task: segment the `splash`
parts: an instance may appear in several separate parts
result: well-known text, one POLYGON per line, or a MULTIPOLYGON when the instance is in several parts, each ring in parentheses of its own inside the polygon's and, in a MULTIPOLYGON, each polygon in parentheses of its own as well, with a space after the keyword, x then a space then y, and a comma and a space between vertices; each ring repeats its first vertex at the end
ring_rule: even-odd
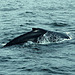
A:
MULTIPOLYGON (((42 36, 38 38, 37 43, 42 44, 44 44, 55 43, 53 42, 57 43, 67 40, 73 39, 70 37, 70 39, 67 39, 61 38, 61 36, 54 34, 55 35, 51 34, 48 33, 48 32, 46 33, 42 36)), ((68 35, 70 33, 65 33, 68 35)))
MULTIPOLYGON (((70 32, 66 32, 66 33, 68 35, 70 39, 67 39, 67 40, 71 40, 73 37, 72 34, 70 34, 70 32)), ((66 39, 65 40, 66 40, 66 39)))

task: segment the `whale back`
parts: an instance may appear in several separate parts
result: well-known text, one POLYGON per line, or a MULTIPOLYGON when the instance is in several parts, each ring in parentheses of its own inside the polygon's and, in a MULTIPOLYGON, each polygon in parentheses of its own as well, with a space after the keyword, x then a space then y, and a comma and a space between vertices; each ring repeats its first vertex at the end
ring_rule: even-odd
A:
POLYGON ((4 47, 13 45, 18 44, 24 43, 28 41, 31 41, 36 42, 38 37, 41 36, 46 33, 46 30, 38 28, 32 28, 32 31, 26 33, 17 37, 13 39, 4 46, 4 47))
POLYGON ((4 46, 4 47, 13 45, 18 44, 24 43, 28 41, 36 42, 39 43, 41 41, 46 40, 50 42, 55 42, 59 41, 63 39, 69 39, 69 36, 63 33, 56 32, 52 31, 45 30, 40 28, 32 28, 32 30, 31 31, 17 37, 13 39, 4 46))

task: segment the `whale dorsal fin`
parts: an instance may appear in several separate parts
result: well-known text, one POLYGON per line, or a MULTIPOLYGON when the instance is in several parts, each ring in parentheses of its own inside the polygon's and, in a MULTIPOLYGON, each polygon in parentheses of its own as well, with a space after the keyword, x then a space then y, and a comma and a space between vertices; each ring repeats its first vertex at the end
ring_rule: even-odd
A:
POLYGON ((32 28, 32 31, 37 32, 38 30, 38 28, 32 28))
POLYGON ((38 30, 38 28, 32 28, 32 31, 38 30))

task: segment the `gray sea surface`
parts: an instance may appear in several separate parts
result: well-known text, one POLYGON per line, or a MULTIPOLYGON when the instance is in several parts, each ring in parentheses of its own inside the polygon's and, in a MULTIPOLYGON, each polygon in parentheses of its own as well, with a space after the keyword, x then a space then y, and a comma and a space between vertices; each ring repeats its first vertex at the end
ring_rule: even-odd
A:
POLYGON ((75 75, 75 0, 0 0, 0 75, 75 75), (57 31, 62 33, 66 33, 72 38, 69 40, 65 40, 61 42, 57 43, 41 44, 20 45, 16 45, 4 48, 2 48, 2 46, 14 38, 27 32, 31 31, 31 30, 33 27, 47 29, 45 30, 57 31))

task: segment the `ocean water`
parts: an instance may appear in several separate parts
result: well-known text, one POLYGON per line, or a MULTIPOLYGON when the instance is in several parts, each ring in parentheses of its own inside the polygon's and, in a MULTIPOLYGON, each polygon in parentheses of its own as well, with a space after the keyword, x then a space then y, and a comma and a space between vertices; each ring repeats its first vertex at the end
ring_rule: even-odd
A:
POLYGON ((0 0, 0 75, 75 75, 75 1, 73 0, 0 0), (32 31, 30 30, 34 27, 41 28, 48 30, 57 31, 63 33, 69 33, 69 36, 72 38, 69 40, 65 40, 61 42, 57 43, 41 44, 20 45, 18 45, 13 46, 4 48, 1 47, 12 39, 27 32, 32 31))

